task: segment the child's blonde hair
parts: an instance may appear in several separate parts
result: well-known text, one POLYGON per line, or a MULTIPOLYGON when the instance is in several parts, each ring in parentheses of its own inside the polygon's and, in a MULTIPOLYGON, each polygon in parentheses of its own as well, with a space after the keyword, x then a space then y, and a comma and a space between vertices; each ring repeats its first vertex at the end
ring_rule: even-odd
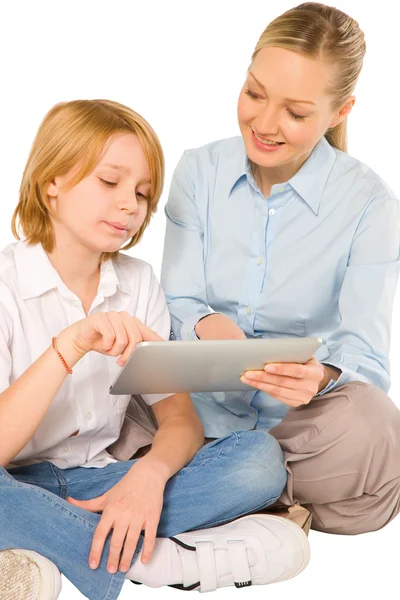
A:
MULTIPOLYGON (((151 181, 151 187, 145 221, 139 230, 122 249, 130 248, 139 242, 155 211, 162 191, 164 179, 164 156, 158 137, 144 118, 133 110, 121 104, 108 100, 78 100, 57 104, 47 113, 37 133, 24 172, 20 188, 19 201, 12 218, 12 233, 19 240, 19 227, 30 245, 41 243, 48 253, 54 249, 55 239, 47 193, 48 186, 56 176, 63 176, 75 166, 80 165, 79 171, 68 184, 69 189, 91 173, 100 160, 106 142, 114 133, 127 132, 135 134, 138 138, 149 166, 151 181)), ((104 253, 103 260, 117 257, 118 252, 104 253)))
MULTIPOLYGON (((252 61, 260 50, 266 47, 278 47, 304 54, 309 57, 322 60, 335 66, 335 76, 331 89, 327 91, 333 95, 333 108, 339 108, 352 94, 361 70, 366 49, 364 35, 357 22, 352 18, 336 8, 313 2, 306 2, 286 12, 271 22, 261 35, 253 54, 252 61)), ((325 136, 332 145, 345 152, 347 151, 347 117, 335 127, 327 131, 325 136)))

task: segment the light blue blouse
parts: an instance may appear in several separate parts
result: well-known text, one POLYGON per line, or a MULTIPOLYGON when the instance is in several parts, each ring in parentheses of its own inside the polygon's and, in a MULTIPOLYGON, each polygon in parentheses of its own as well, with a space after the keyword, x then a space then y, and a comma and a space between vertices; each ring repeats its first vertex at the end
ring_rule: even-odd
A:
MULTIPOLYGON (((167 228, 161 280, 172 317, 172 334, 177 339, 195 339, 194 326, 200 318, 214 311, 224 313, 236 322, 249 338, 264 337, 309 336, 322 338, 324 342, 315 357, 322 362, 338 367, 342 372, 337 382, 331 381, 322 393, 352 381, 370 382, 387 391, 390 384, 388 355, 389 351, 392 307, 399 271, 400 225, 400 203, 385 183, 370 169, 352 157, 334 148, 323 137, 300 170, 289 181, 272 186, 270 197, 265 198, 254 180, 241 136, 185 151, 175 171, 166 208, 167 228)), ((207 436, 222 436, 233 430, 256 428, 268 429, 280 422, 288 407, 264 393, 252 390, 244 393, 212 393, 192 395, 196 409, 204 422, 207 436)))

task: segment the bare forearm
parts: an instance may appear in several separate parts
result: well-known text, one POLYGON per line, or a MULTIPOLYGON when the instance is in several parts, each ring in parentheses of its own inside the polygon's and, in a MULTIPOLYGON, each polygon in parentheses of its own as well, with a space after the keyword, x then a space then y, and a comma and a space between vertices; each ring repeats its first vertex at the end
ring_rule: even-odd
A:
POLYGON ((196 453, 202 446, 204 442, 204 431, 203 426, 199 418, 195 414, 189 417, 181 416, 172 417, 165 420, 157 431, 155 435, 151 450, 141 460, 148 464, 149 468, 153 468, 157 470, 166 481, 189 463, 196 453))
MULTIPOLYGON (((12 385, 0 394, 0 465, 5 466, 14 458, 31 439, 42 420, 55 396, 68 374, 53 348, 49 347, 12 385)), ((71 369, 80 357, 65 343, 59 341, 58 345, 60 350, 71 369)))

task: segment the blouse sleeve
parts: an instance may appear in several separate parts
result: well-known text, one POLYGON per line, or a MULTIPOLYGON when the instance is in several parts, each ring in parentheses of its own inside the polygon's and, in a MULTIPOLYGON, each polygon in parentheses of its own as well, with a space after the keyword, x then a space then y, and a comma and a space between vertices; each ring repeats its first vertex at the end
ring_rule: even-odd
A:
POLYGON ((204 260, 203 229, 196 203, 195 192, 196 169, 193 154, 186 150, 177 166, 173 176, 168 200, 165 210, 167 221, 161 278, 161 284, 166 295, 171 317, 172 333, 175 338, 186 340, 197 339, 194 329, 197 322, 202 318, 214 312, 208 304, 204 270, 204 260))
POLYGON ((339 298, 339 308, 341 319, 340 327, 331 334, 327 341, 329 357, 323 362, 341 369, 342 373, 337 381, 331 381, 321 394, 352 381, 361 381, 374 384, 387 392, 390 384, 389 352, 393 303, 397 285, 399 269, 400 227, 400 205, 396 198, 385 196, 376 198, 369 204, 360 222, 353 239, 347 267, 339 298))

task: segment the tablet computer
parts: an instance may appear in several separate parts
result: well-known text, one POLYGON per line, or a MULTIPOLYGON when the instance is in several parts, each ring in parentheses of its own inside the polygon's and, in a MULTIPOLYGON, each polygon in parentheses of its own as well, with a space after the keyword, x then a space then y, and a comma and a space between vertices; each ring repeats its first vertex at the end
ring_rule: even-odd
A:
POLYGON ((264 338, 242 340, 208 340, 143 342, 138 344, 125 365, 121 370, 110 388, 110 393, 115 395, 130 394, 139 394, 193 392, 240 391, 251 389, 248 385, 242 383, 239 378, 245 371, 263 369, 268 362, 286 362, 305 363, 311 358, 323 341, 316 338, 264 338))

